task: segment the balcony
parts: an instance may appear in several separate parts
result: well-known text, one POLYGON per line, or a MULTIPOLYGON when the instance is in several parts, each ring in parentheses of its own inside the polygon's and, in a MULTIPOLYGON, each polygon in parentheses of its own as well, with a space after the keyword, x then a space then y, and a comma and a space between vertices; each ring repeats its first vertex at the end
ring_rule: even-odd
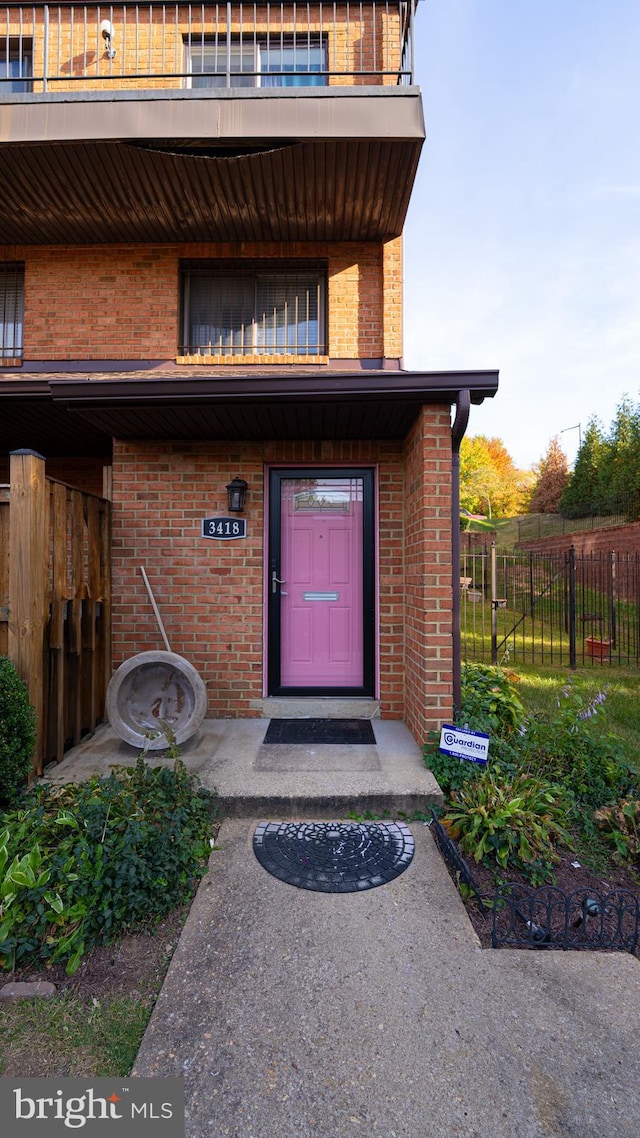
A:
POLYGON ((0 156, 0 243, 43 243, 387 240, 401 233, 424 134, 420 93, 413 85, 413 29, 416 1, 366 0, 357 3, 169 4, 152 2, 144 5, 31 5, 0 8, 0 99, 3 126, 0 156))

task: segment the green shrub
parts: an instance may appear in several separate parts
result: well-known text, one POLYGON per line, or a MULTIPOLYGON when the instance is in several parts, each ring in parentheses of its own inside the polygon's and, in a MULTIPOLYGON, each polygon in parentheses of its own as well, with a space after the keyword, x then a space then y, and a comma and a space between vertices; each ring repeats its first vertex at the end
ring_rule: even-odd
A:
POLYGON ((487 770, 480 778, 467 784, 455 793, 443 819, 453 840, 458 841, 464 853, 489 865, 494 864, 502 870, 517 869, 534 884, 540 884, 548 878, 551 868, 559 858, 553 846, 558 842, 571 843, 563 823, 570 806, 562 789, 527 774, 519 774, 511 780, 505 780, 487 770))
POLYGON ((521 762, 529 771, 546 780, 559 783, 573 794, 578 807, 587 809, 589 817, 596 808, 615 802, 629 791, 632 776, 627 764, 622 760, 620 742, 596 726, 597 718, 602 716, 606 693, 601 691, 586 701, 576 690, 572 682, 568 681, 558 701, 557 715, 545 720, 535 719, 528 721, 520 739, 521 762))
POLYGON ((614 845, 617 857, 621 862, 636 864, 640 869, 640 799, 634 800, 622 800, 614 805, 601 808, 595 812, 594 819, 605 840, 614 845))
POLYGON ((69 973, 75 970, 87 949, 157 917, 189 899, 206 866, 211 828, 209 798, 197 790, 181 761, 172 768, 149 768, 141 758, 134 769, 117 770, 108 777, 57 789, 41 785, 28 792, 20 808, 5 814, 0 824, 0 962, 9 967, 28 961, 66 961, 69 973))
POLYGON ((31 768, 31 762, 36 743, 36 719, 34 709, 29 702, 28 691, 12 662, 7 657, 0 657, 0 802, 9 803, 15 800, 27 781, 31 768))
POLYGON ((430 735, 424 750, 425 763, 436 779, 445 796, 449 796, 451 792, 459 789, 469 780, 479 777, 483 769, 481 765, 440 752, 439 747, 440 734, 435 732, 430 735))
MULTIPOLYGON (((524 710, 513 684, 501 668, 475 664, 465 664, 462 669, 461 712, 456 721, 459 726, 466 726, 472 730, 483 732, 490 735, 489 766, 493 769, 497 764, 506 773, 515 773, 517 756, 515 745, 518 731, 524 720, 524 710)), ((482 765, 441 753, 439 749, 439 733, 432 732, 428 738, 424 750, 425 763, 433 773, 445 795, 480 777, 486 768, 482 765)))
POLYGON ((506 739, 524 723, 525 713, 514 684, 500 667, 478 664, 465 664, 462 668, 461 711, 457 721, 459 725, 467 725, 474 730, 478 730, 506 739))

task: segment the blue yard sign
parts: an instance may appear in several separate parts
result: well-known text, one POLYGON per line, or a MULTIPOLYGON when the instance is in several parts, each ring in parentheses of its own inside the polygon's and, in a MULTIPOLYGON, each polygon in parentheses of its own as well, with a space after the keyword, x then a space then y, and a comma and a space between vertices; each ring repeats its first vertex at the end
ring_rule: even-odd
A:
POLYGON ((489 736, 483 733, 444 724, 441 731, 439 750, 448 755, 483 765, 487 764, 489 743, 489 736))

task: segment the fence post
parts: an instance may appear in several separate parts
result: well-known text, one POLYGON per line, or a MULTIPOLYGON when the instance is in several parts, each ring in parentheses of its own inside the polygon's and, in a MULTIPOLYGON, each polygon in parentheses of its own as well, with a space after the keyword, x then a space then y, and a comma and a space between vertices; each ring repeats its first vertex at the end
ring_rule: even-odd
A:
POLYGON ((610 570, 611 592, 611 647, 613 651, 616 648, 617 640, 617 607, 616 552, 610 550, 610 570))
POLYGON ((37 720, 37 740, 33 763, 34 774, 41 774, 44 749, 44 634, 48 613, 48 500, 44 458, 32 450, 17 450, 10 454, 10 542, 8 654, 28 688, 30 702, 35 708, 37 720))
POLYGON ((497 665, 497 603, 496 599, 497 587, 497 571, 496 546, 493 542, 491 546, 490 563, 491 612, 491 661, 492 665, 497 665))
POLYGON ((572 544, 570 548, 568 557, 569 575, 569 639, 570 667, 575 670, 577 666, 576 643, 576 573, 575 548, 572 544))

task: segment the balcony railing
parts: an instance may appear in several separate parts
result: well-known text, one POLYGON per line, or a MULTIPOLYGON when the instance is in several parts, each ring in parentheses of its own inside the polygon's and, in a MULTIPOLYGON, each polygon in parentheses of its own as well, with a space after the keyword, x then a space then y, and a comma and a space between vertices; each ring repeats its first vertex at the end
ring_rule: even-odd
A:
POLYGON ((37 3, 0 8, 0 97, 88 89, 265 88, 411 84, 413 80, 413 27, 417 0, 363 0, 359 2, 170 4, 153 1, 146 4, 91 5, 54 5, 37 3))

